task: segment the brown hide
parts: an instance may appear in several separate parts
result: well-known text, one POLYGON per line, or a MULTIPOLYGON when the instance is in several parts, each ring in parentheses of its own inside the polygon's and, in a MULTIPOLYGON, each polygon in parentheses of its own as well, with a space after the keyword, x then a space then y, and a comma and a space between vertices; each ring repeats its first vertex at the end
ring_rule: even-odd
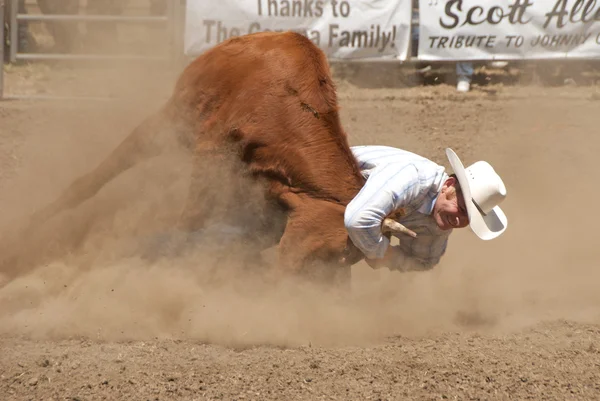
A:
MULTIPOLYGON (((192 152, 199 166, 232 151, 238 162, 230 164, 230 169, 239 176, 247 174, 266 184, 267 199, 277 206, 269 216, 274 244, 279 241, 281 264, 295 271, 312 262, 324 262, 349 266, 361 257, 348 239, 343 220, 344 207, 358 193, 364 182, 340 123, 336 93, 326 58, 322 51, 306 38, 297 33, 257 33, 228 40, 203 53, 185 69, 177 82, 172 96, 163 108, 140 124, 97 168, 75 180, 58 199, 34 215, 24 237, 42 223, 62 211, 75 207, 95 194, 109 181, 142 160, 160 154, 162 150, 159 139, 167 135, 177 135, 192 152), (277 219, 282 228, 275 228, 277 219)), ((188 202, 182 214, 183 227, 191 230, 201 227, 217 198, 205 191, 202 185, 206 181, 204 172, 198 166, 192 177, 188 202), (204 204, 201 211, 196 210, 199 204, 204 204)), ((229 208, 237 210, 243 199, 229 208)))
POLYGON ((346 205, 360 190, 363 180, 350 149, 339 119, 337 98, 325 55, 303 35, 288 33, 259 33, 232 39, 209 50, 188 66, 178 81, 169 107, 177 120, 188 120, 193 127, 200 147, 207 146, 205 141, 214 141, 218 148, 221 141, 233 141, 239 144, 242 160, 249 163, 252 172, 269 177, 296 192, 346 205))
POLYGON ((348 242, 343 222, 343 213, 348 202, 358 193, 364 182, 340 122, 336 92, 324 53, 304 36, 289 32, 285 33, 259 33, 231 39, 206 52, 188 66, 178 81, 168 109, 176 121, 188 121, 192 126, 199 152, 204 148, 218 149, 228 143, 237 143, 239 155, 254 176, 268 178, 269 194, 281 202, 289 213, 287 226, 280 245, 284 263, 294 270, 310 260, 337 262, 348 242))

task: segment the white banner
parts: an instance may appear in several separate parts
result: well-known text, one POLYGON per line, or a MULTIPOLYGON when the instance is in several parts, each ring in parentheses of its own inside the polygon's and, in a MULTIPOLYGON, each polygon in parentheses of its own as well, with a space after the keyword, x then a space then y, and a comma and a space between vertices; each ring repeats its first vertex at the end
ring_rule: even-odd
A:
POLYGON ((519 59, 600 58, 600 1, 593 0, 419 0, 419 38, 418 59, 423 60, 486 60, 493 59, 512 60, 519 59))
POLYGON ((408 52, 410 36, 411 8, 411 0, 187 0, 185 36, 185 54, 191 56, 195 56, 230 37, 263 31, 297 31, 308 37, 332 59, 378 59, 385 58, 405 60, 408 52))

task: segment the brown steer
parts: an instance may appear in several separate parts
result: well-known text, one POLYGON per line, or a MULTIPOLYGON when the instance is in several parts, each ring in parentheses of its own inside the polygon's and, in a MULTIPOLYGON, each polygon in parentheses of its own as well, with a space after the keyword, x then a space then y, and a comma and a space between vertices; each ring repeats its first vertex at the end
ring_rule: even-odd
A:
POLYGON ((156 138, 166 132, 176 132, 193 154, 197 162, 187 204, 181 218, 182 226, 189 230, 200 228, 211 214, 213 197, 204 192, 202 166, 227 154, 234 154, 237 174, 263 183, 269 210, 275 217, 263 227, 279 250, 279 265, 296 273, 312 262, 327 263, 331 269, 348 267, 363 257, 350 242, 344 226, 344 209, 365 183, 340 122, 336 92, 325 54, 304 36, 291 32, 281 33, 258 33, 230 39, 203 53, 185 69, 166 105, 136 128, 96 169, 78 179, 54 202, 33 216, 32 224, 37 225, 62 211, 76 206, 94 195, 110 180, 142 160, 161 153, 156 138))

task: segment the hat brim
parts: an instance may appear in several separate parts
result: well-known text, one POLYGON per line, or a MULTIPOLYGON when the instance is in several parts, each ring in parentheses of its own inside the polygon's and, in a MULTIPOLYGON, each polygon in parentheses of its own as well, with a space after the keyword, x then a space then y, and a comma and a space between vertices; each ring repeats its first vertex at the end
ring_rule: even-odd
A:
POLYGON ((484 215, 478 208, 472 199, 470 184, 466 174, 464 166, 456 154, 451 148, 446 148, 446 154, 459 183, 464 197, 469 219, 469 225, 472 231, 482 240, 490 240, 495 238, 502 234, 507 229, 507 219, 504 213, 499 206, 494 207, 490 212, 484 215))

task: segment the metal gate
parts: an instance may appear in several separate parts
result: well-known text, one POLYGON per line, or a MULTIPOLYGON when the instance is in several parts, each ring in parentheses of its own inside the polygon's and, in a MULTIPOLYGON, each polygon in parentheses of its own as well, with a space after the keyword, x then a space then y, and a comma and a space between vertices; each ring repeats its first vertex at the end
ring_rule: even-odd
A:
MULTIPOLYGON (((0 0, 0 20, 2 24, 0 31, 0 59, 4 65, 5 56, 4 49, 5 40, 9 39, 8 58, 11 63, 41 61, 51 61, 80 62, 99 60, 141 61, 148 62, 171 63, 176 64, 183 59, 183 28, 185 0, 165 0, 166 4, 163 15, 115 15, 73 14, 48 14, 38 13, 32 14, 19 12, 19 0, 0 0), (95 54, 88 52, 78 54, 70 53, 52 53, 30 52, 25 49, 20 48, 19 37, 19 29, 22 25, 32 21, 50 23, 107 23, 125 25, 152 25, 161 27, 165 35, 166 43, 164 51, 159 55, 121 54, 95 54), (6 36, 5 21, 6 16, 9 22, 8 38, 6 36)), ((42 96, 34 95, 6 94, 4 88, 4 68, 0 68, 0 100, 13 99, 54 98, 59 97, 51 95, 42 96)), ((30 6, 36 2, 29 0, 30 6)), ((58 2, 65 0, 52 0, 58 2)))

